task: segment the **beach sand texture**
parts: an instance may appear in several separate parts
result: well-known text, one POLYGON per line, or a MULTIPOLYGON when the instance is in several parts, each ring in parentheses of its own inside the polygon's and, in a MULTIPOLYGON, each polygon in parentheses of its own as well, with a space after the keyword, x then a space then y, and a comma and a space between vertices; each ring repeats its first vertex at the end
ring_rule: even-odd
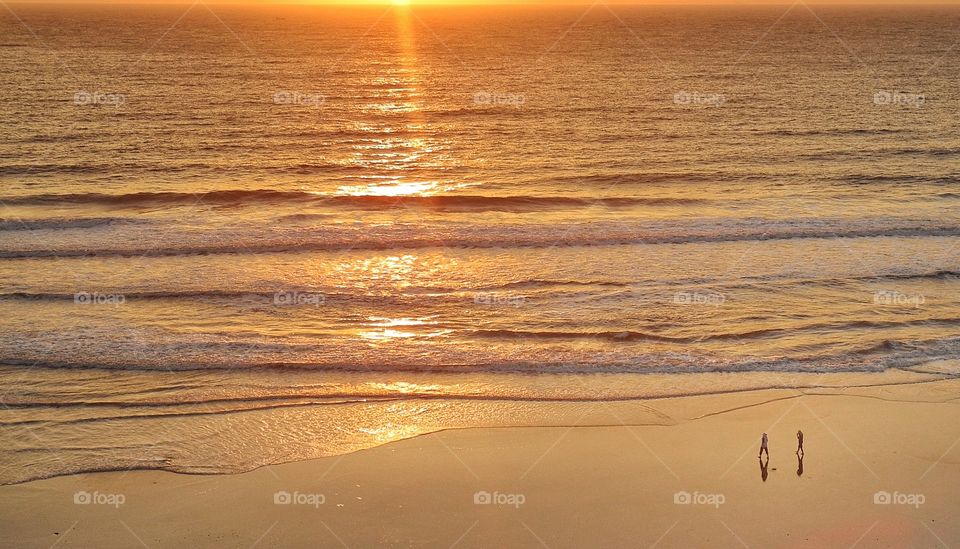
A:
POLYGON ((777 390, 608 404, 611 426, 450 430, 409 439, 342 456, 267 467, 239 475, 179 475, 156 470, 77 475, 0 487, 0 542, 9 547, 251 547, 701 547, 938 547, 960 537, 958 482, 960 478, 960 409, 954 399, 960 380, 889 387, 822 391, 777 390), (675 421, 667 426, 630 426, 631 407, 646 417, 651 407, 675 421), (771 453, 765 482, 756 455, 761 431, 769 432, 771 453), (796 428, 804 429, 806 450, 802 475, 797 475, 796 428), (86 494, 104 503, 77 504, 73 500, 86 494))

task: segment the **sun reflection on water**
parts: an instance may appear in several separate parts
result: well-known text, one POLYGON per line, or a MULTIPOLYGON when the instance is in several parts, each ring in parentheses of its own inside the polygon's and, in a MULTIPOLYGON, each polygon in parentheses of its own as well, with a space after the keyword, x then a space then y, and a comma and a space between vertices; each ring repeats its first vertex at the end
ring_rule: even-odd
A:
POLYGON ((437 190, 439 183, 434 181, 430 182, 402 182, 380 183, 372 183, 364 185, 340 186, 339 193, 348 195, 359 196, 375 196, 398 197, 414 195, 424 196, 431 194, 437 190))
POLYGON ((390 394, 396 393, 407 394, 442 394, 446 386, 435 384, 423 384, 401 381, 387 383, 369 383, 369 386, 376 389, 386 391, 390 394))
POLYGON ((424 318, 419 319, 409 318, 397 318, 375 317, 369 317, 368 320, 370 320, 374 326, 392 327, 395 326, 413 326, 426 324, 427 320, 424 318))
POLYGON ((397 425, 393 423, 387 423, 377 427, 360 427, 358 431, 372 436, 380 443, 409 438, 421 433, 421 428, 411 425, 397 425))
POLYGON ((359 334, 361 338, 371 340, 388 340, 395 339, 412 338, 417 336, 417 334, 412 332, 408 332, 392 329, 385 328, 378 331, 364 331, 359 334))
POLYGON ((451 333, 451 330, 437 330, 429 332, 419 332, 397 329, 401 327, 428 326, 436 323, 431 321, 431 317, 411 318, 407 317, 403 318, 369 317, 367 326, 380 329, 360 331, 359 335, 362 339, 377 341, 414 338, 431 338, 451 333))
POLYGON ((449 185, 414 174, 423 169, 438 167, 428 158, 436 152, 436 145, 420 136, 429 131, 424 119, 420 90, 420 70, 412 15, 405 0, 400 0, 394 9, 397 37, 397 51, 389 66, 387 73, 372 77, 367 83, 371 90, 369 102, 361 108, 363 113, 377 117, 382 122, 361 124, 356 129, 370 135, 370 139, 361 140, 353 146, 352 164, 372 171, 359 179, 379 179, 372 182, 340 186, 337 193, 355 196, 382 196, 386 197, 427 196, 451 189, 449 185), (408 137, 387 137, 401 132, 408 137))

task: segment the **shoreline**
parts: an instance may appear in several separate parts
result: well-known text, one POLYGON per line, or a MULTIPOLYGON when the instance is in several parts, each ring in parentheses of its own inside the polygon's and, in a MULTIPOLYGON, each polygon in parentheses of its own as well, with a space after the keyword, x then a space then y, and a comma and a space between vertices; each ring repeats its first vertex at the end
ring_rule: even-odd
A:
POLYGON ((156 470, 76 474, 0 487, 0 544, 28 547, 220 546, 391 546, 466 547, 499 546, 548 547, 654 545, 658 547, 715 545, 726 546, 937 546, 960 540, 960 525, 951 520, 960 510, 960 500, 951 488, 960 483, 960 379, 921 384, 833 390, 810 394, 789 389, 599 404, 612 420, 609 426, 542 426, 446 429, 336 456, 268 466, 239 474, 189 475, 156 470), (761 432, 769 432, 771 453, 766 480, 754 457, 761 432), (678 421, 653 425, 630 425, 630 416, 651 414, 651 410, 678 421), (804 471, 798 477, 794 433, 800 427, 806 433, 804 471), (922 504, 873 503, 885 491, 893 498, 922 504), (673 503, 688 493, 692 504, 673 503), (493 503, 473 502, 489 496, 493 503), (77 497, 95 501, 74 503, 77 497))
MULTIPOLYGON (((710 376, 689 373, 646 376, 599 374, 575 377, 577 383, 548 394, 543 387, 523 386, 520 378, 511 378, 507 384, 522 388, 515 394, 480 394, 485 381, 466 374, 438 374, 407 377, 394 383, 376 383, 365 376, 369 388, 391 386, 394 392, 301 392, 291 388, 287 379, 265 375, 256 381, 268 381, 279 393, 259 395, 251 399, 242 393, 231 399, 211 398, 204 391, 191 393, 194 402, 95 400, 91 409, 68 402, 71 416, 51 415, 52 419, 69 427, 53 434, 70 437, 65 446, 41 426, 20 425, 17 432, 27 441, 24 445, 0 451, 0 457, 9 456, 9 466, 0 470, 0 487, 81 474, 140 471, 164 471, 181 474, 240 474, 271 466, 341 456, 403 440, 453 430, 545 427, 558 428, 674 425, 728 412, 722 402, 750 402, 745 407, 807 395, 881 391, 887 388, 932 385, 956 380, 957 361, 940 361, 920 370, 890 369, 880 372, 786 373, 778 375, 762 372, 728 372, 710 376), (116 429, 151 430, 160 442, 140 436, 127 442, 145 448, 142 454, 102 445, 97 440, 111 440, 116 429), (194 438, 197 430, 216 431, 216 452, 194 438), (104 415, 97 410, 122 405, 129 415, 104 415), (255 437, 259 447, 236 452, 237 444, 247 446, 243 436, 255 437), (268 454, 262 451, 280 443, 294 451, 268 454), (172 422, 194 417, 197 421, 169 431, 172 422), (99 451, 95 462, 83 451, 91 447, 99 451), (33 460, 16 456, 16 452, 34 451, 33 460), (97 426, 98 432, 78 431, 81 425, 97 426), (170 445, 170 438, 187 437, 182 444, 170 445), (311 432, 297 434, 305 421, 311 432), (173 413, 152 411, 169 407, 173 413), (768 397, 773 391, 786 396, 768 397)), ((31 406, 7 400, 8 410, 28 413, 31 406)), ((340 376, 333 381, 356 390, 362 387, 340 376)), ((123 375, 142 376, 145 372, 133 371, 123 375)), ((310 382, 297 376, 296 382, 310 382)))

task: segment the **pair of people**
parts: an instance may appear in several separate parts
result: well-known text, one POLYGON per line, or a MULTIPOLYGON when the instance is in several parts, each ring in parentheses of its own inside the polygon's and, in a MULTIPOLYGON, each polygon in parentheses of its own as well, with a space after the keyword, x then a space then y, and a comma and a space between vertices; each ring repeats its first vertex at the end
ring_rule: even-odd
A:
MULTIPOLYGON (((768 436, 766 432, 762 434, 760 450, 758 458, 762 457, 765 452, 769 459, 768 440, 768 436)), ((796 454, 801 455, 804 453, 803 446, 803 440, 804 436, 801 430, 797 430, 797 434, 798 446, 796 454)))

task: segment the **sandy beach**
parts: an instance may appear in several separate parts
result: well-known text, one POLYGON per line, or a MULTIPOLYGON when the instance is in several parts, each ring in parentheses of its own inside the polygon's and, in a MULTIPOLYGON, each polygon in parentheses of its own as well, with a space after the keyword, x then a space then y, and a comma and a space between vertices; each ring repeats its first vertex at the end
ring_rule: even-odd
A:
POLYGON ((237 475, 184 475, 154 471, 115 472, 66 476, 0 488, 2 545, 12 547, 310 547, 551 547, 803 547, 948 547, 960 540, 958 483, 960 478, 960 409, 955 399, 960 381, 949 381, 844 390, 772 390, 719 395, 599 404, 610 415, 610 426, 479 429, 453 430, 421 436, 342 456, 268 467, 237 475), (630 425, 631 409, 647 417, 652 410, 670 419, 670 425, 630 425), (771 455, 764 480, 757 453, 760 432, 769 433, 771 455), (803 472, 799 475, 795 432, 799 427, 806 433, 803 472))

